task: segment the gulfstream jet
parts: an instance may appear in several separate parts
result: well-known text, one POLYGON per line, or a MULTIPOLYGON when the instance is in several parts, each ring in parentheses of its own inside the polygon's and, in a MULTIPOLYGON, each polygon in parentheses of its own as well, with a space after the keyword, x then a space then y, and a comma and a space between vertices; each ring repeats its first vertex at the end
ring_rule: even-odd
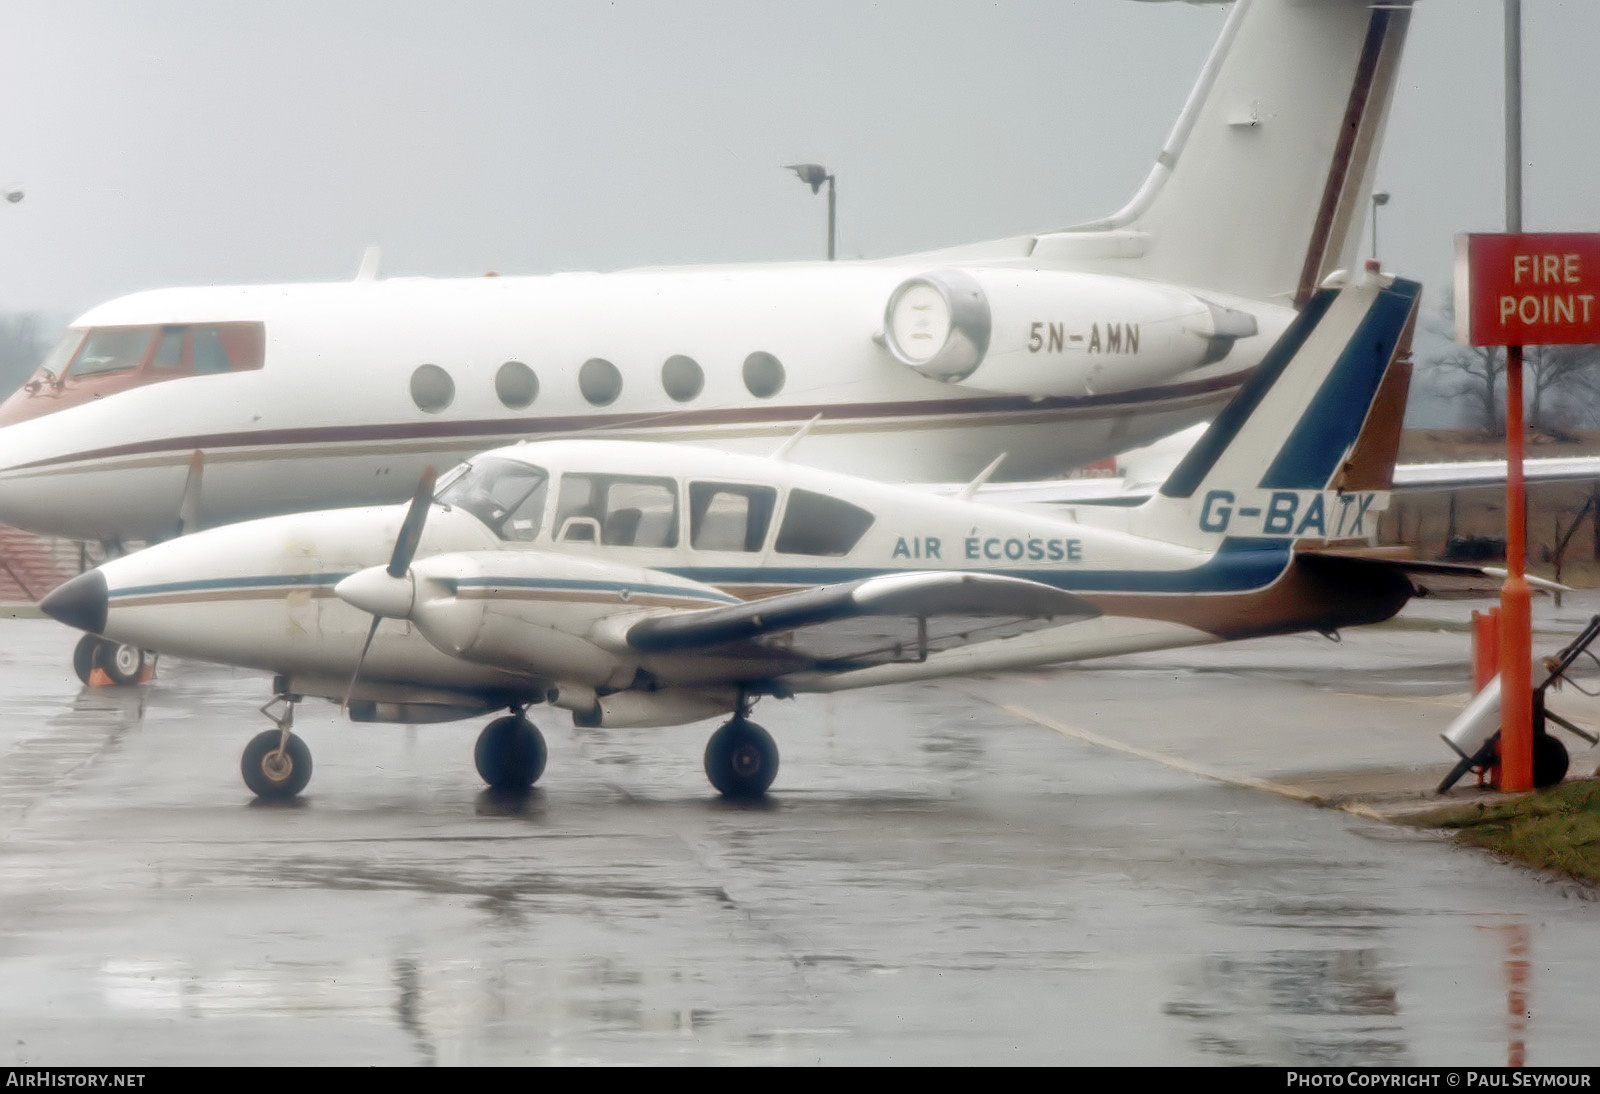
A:
POLYGON ((805 421, 819 419, 795 454, 804 464, 914 482, 963 481, 1005 451, 1002 478, 1037 479, 1152 440, 1215 414, 1330 273, 1350 266, 1410 15, 1409 0, 1238 0, 1148 177, 1124 208, 1100 221, 941 251, 870 261, 767 264, 447 280, 379 278, 373 260, 349 283, 163 289, 119 298, 76 320, 33 378, 0 409, 0 522, 73 538, 148 539, 271 513, 402 499, 424 465, 448 466, 474 452, 511 442, 582 433, 763 453, 805 421))

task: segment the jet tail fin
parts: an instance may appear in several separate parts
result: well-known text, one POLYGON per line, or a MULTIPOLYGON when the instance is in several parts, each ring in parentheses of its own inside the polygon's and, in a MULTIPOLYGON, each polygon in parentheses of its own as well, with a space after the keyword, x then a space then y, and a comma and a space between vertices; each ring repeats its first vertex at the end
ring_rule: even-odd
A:
POLYGON ((1420 285, 1370 272, 1362 283, 1315 293, 1251 377, 1164 482, 1156 496, 1132 514, 1132 532, 1201 547, 1214 546, 1223 538, 1335 541, 1366 538, 1375 533, 1377 516, 1387 504, 1410 377, 1409 351, 1420 297, 1420 285))
POLYGON ((1379 147, 1411 14, 1409 0, 1238 0, 1201 75, 1143 186, 1122 210, 1103 220, 1037 237, 1033 252, 1037 260, 1098 258, 1093 268, 1206 288, 1247 298, 1305 305, 1332 270, 1353 269, 1379 147))

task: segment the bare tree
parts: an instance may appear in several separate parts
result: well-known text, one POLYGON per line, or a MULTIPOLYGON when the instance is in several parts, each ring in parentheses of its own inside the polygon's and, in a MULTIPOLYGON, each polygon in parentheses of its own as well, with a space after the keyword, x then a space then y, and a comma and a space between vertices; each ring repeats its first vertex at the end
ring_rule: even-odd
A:
POLYGON ((1473 417, 1490 437, 1504 436, 1504 411, 1502 394, 1505 360, 1504 351, 1497 347, 1485 347, 1453 345, 1431 357, 1424 366, 1436 376, 1439 389, 1446 397, 1466 399, 1473 405, 1473 417))
POLYGON ((1591 422, 1600 414, 1600 345, 1530 347, 1525 358, 1528 384, 1532 398, 1528 418, 1529 428, 1565 438, 1561 418, 1591 422))

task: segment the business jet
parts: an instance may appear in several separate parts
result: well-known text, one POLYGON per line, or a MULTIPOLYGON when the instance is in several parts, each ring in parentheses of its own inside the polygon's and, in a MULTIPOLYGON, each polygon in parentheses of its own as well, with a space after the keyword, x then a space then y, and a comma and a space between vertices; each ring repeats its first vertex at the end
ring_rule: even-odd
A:
POLYGON ((1327 632, 1390 618, 1418 589, 1484 579, 1478 568, 1403 560, 1365 545, 1387 500, 1409 375, 1408 348, 1420 287, 1371 272, 1360 284, 1314 294, 1257 371, 1151 499, 1140 506, 1004 507, 802 466, 788 460, 613 440, 550 440, 493 449, 460 466, 438 487, 425 474, 409 506, 328 510, 238 523, 157 544, 72 579, 41 602, 52 617, 113 641, 273 673, 275 698, 261 709, 277 724, 250 741, 241 763, 246 785, 259 796, 294 796, 308 784, 310 749, 291 730, 295 703, 310 695, 342 702, 354 720, 426 723, 507 710, 481 732, 474 756, 490 787, 526 790, 543 772, 547 747, 525 711, 538 703, 569 711, 577 725, 621 729, 727 718, 706 746, 705 771, 717 791, 733 797, 764 794, 778 770, 776 743, 748 717, 755 701, 1308 630, 1327 632))
POLYGON ((33 378, 0 409, 0 522, 74 539, 153 540, 201 527, 308 508, 403 501, 424 465, 448 466, 477 451, 519 440, 589 434, 760 453, 820 414, 796 458, 811 466, 915 483, 965 481, 1004 449, 1000 480, 1042 478, 1206 420, 1224 404, 1330 272, 1350 268, 1410 15, 1409 0, 1238 0, 1147 179, 1120 212, 1074 227, 889 259, 438 280, 378 277, 374 258, 347 283, 162 289, 110 300, 76 320, 33 378))

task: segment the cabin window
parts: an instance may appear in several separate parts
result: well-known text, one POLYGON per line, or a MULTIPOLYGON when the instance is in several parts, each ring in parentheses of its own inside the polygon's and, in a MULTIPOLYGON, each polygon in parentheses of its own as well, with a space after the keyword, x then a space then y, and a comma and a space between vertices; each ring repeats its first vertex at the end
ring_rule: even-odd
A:
POLYGON ((579 384, 582 395, 592 405, 605 406, 615 401, 622 389, 622 377, 615 365, 605 359, 591 358, 580 367, 579 384))
POLYGON ((849 553, 875 521, 875 517, 864 509, 836 498, 801 489, 791 491, 775 546, 778 552, 817 556, 842 556, 849 553))
POLYGON ((414 370, 410 383, 410 392, 414 402, 419 408, 428 413, 438 413, 449 406, 454 396, 454 383, 448 373, 436 364, 422 364, 414 370))
POLYGON ((694 482, 689 485, 690 531, 691 546, 700 550, 755 552, 760 550, 766 538, 776 504, 776 490, 770 487, 720 483, 694 482))
POLYGON ((91 330, 70 367, 70 376, 81 377, 133 370, 142 364, 154 332, 154 327, 134 328, 106 328, 91 330))
POLYGON ((465 472, 454 478, 436 497, 437 502, 465 510, 478 518, 504 541, 532 541, 539 533, 547 495, 548 475, 543 469, 516 461, 494 458, 474 462, 465 472))
POLYGON ((662 368, 662 384, 665 391, 676 402, 687 402, 700 395, 704 385, 704 374, 698 363, 688 356, 674 355, 667 359, 662 368))
POLYGON ((602 545, 659 548, 676 547, 678 540, 677 489, 675 481, 664 478, 569 473, 562 477, 555 525, 557 541, 588 542, 602 545))
POLYGON ((538 396, 539 386, 537 377, 531 368, 521 361, 506 361, 496 372, 495 381, 496 394, 503 405, 510 409, 522 409, 532 404, 538 396))
POLYGON ((785 379, 784 369, 780 361, 770 353, 758 351, 746 356, 743 367, 743 377, 745 385, 751 394, 759 398, 769 398, 775 395, 782 389, 785 379))

